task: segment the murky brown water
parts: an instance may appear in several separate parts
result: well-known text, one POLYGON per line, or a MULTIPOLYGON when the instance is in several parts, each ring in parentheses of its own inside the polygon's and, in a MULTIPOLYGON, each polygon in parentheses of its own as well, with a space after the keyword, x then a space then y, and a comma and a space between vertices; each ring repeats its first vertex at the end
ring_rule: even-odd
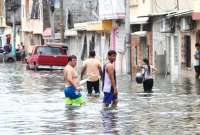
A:
MULTIPOLYGON (((66 108, 63 100, 64 96, 63 91, 63 77, 62 72, 56 71, 41 71, 37 72, 31 71, 26 71, 25 65, 19 63, 17 64, 0 64, 0 98, 0 134, 5 135, 64 135, 83 135, 96 134, 101 135, 105 134, 128 135, 132 134, 137 135, 171 135, 178 134, 183 135, 200 134, 200 81, 195 81, 191 74, 177 77, 169 77, 157 76, 155 82, 154 93, 150 94, 144 94, 141 85, 137 85, 133 82, 131 82, 128 76, 118 77, 120 91, 119 100, 119 106, 117 110, 112 110, 102 111, 102 95, 98 98, 87 98, 87 103, 81 107, 75 108, 66 108)), ((84 96, 86 93, 84 90, 83 92, 84 96)))

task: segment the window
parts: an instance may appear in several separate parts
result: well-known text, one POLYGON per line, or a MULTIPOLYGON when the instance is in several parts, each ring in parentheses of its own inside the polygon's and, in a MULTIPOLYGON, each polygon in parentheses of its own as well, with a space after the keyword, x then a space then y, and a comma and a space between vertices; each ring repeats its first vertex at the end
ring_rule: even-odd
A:
POLYGON ((31 15, 31 19, 40 19, 40 13, 39 0, 33 0, 32 8, 31 15))
POLYGON ((39 47, 37 50, 37 54, 50 55, 61 55, 62 54, 61 49, 62 48, 54 47, 39 47))

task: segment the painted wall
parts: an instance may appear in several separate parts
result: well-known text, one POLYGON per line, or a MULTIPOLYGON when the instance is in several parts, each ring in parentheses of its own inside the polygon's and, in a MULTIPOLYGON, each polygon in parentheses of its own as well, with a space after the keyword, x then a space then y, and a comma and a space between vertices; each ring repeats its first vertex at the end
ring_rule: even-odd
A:
POLYGON ((127 50, 125 46, 125 27, 124 25, 120 25, 120 26, 113 28, 112 33, 112 49, 115 49, 117 53, 116 66, 116 72, 119 74, 123 74, 127 73, 127 64, 126 64, 128 59, 125 54, 126 54, 127 50))
POLYGON ((147 14, 151 13, 151 1, 153 0, 130 0, 130 17, 140 16, 145 15, 149 15, 147 14))
POLYGON ((170 35, 169 33, 161 33, 160 30, 160 21, 159 17, 153 20, 153 30, 152 28, 153 36, 153 65, 154 63, 157 69, 158 67, 159 72, 163 74, 166 74, 164 73, 168 72, 169 68, 169 47, 170 43, 169 39, 170 35))
POLYGON ((31 52, 32 50, 33 45, 41 45, 41 42, 42 36, 41 36, 43 32, 43 5, 42 0, 38 0, 37 2, 39 3, 39 8, 37 13, 39 13, 37 17, 32 13, 33 9, 33 4, 34 4, 32 0, 22 0, 22 8, 21 10, 22 14, 21 23, 22 21, 21 28, 21 32, 20 37, 21 43, 22 41, 25 46, 25 50, 28 52, 31 52))
POLYGON ((187 10, 194 9, 195 7, 199 9, 199 6, 197 6, 200 0, 167 0, 130 0, 130 17, 137 16, 150 15, 148 14, 164 13, 173 11, 177 11, 177 9, 182 10, 187 10))

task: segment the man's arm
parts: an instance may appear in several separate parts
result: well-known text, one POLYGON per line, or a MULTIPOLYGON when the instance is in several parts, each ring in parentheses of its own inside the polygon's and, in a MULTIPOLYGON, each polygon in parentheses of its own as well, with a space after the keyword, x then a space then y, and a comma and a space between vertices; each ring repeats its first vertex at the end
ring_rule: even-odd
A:
POLYGON ((114 93, 117 94, 118 93, 115 81, 114 74, 114 68, 112 64, 109 64, 107 70, 108 73, 111 81, 111 85, 113 88, 114 89, 114 93))
POLYGON ((80 77, 81 81, 86 70, 86 66, 84 66, 81 71, 81 79, 80 77))
POLYGON ((100 77, 101 75, 101 80, 103 78, 103 74, 102 69, 100 63, 98 66, 100 77))

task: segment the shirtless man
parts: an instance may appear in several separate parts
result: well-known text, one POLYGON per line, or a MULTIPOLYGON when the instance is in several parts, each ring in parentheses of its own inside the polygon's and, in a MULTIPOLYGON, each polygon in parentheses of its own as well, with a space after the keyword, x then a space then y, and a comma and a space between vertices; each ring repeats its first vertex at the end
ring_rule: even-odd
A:
POLYGON ((99 96, 100 93, 99 88, 99 82, 100 76, 102 73, 101 64, 99 60, 95 58, 95 51, 90 51, 89 53, 89 57, 88 59, 84 61, 83 66, 81 73, 81 81, 83 77, 83 75, 85 72, 85 70, 88 78, 87 85, 88 95, 91 95, 92 93, 93 88, 95 92, 95 96, 99 96))
POLYGON ((81 104, 85 101, 84 100, 80 92, 81 88, 79 82, 78 75, 74 68, 75 68, 75 67, 77 63, 77 57, 74 55, 72 55, 68 57, 68 62, 64 69, 64 82, 65 86, 64 90, 65 98, 65 103, 70 105, 75 104, 81 104))

